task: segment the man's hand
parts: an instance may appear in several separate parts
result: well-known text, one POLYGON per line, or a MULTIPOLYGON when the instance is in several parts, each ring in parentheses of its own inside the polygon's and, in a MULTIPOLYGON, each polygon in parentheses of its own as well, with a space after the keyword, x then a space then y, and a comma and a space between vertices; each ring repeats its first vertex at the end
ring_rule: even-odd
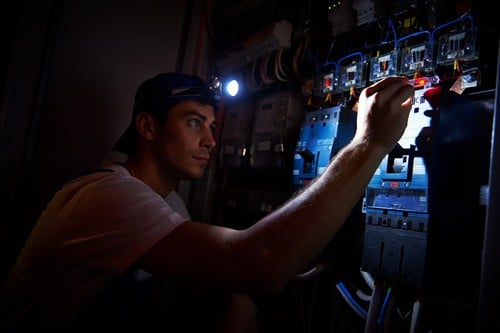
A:
POLYGON ((354 139, 378 146, 388 152, 394 148, 406 128, 409 115, 412 105, 412 99, 414 95, 414 88, 406 77, 387 77, 363 90, 360 95, 359 100, 357 120, 357 131, 354 139))

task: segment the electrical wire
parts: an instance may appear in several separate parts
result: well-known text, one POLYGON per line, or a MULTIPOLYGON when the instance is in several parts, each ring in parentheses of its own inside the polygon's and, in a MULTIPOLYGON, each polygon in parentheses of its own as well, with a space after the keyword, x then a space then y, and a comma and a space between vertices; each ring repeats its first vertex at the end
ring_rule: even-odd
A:
POLYGON ((288 79, 287 75, 283 68, 281 59, 283 54, 284 46, 280 46, 276 52, 275 59, 275 64, 274 68, 275 70, 275 75, 277 79, 285 83, 288 79))
POLYGON ((338 69, 338 63, 334 61, 330 61, 330 62, 325 63, 319 67, 318 66, 317 73, 319 73, 323 70, 321 69, 327 68, 334 65, 333 72, 336 72, 338 69))
POLYGON ((295 276, 295 280, 304 280, 309 279, 316 276, 322 272, 325 269, 326 265, 319 263, 309 270, 303 273, 298 274, 295 276))
POLYGON ((399 43, 404 40, 417 36, 425 34, 429 36, 429 40, 432 40, 431 34, 429 31, 425 30, 421 31, 420 31, 404 36, 395 42, 395 48, 397 48, 399 43))
POLYGON ((328 63, 328 61, 334 46, 336 42, 336 39, 335 39, 331 42, 330 47, 325 60, 325 63, 328 63))
POLYGON ((413 304, 413 306, 411 320, 409 333, 415 333, 417 332, 418 324, 419 323, 422 301, 418 298, 413 304))
POLYGON ((364 271, 360 269, 361 276, 362 276, 365 282, 372 291, 373 291, 374 287, 374 280, 372 276, 369 272, 364 271))
POLYGON ((394 43, 394 49, 396 49, 396 45, 397 37, 396 30, 393 24, 392 20, 389 19, 388 22, 388 26, 391 27, 393 33, 394 43))
POLYGON ((262 87, 262 83, 261 81, 257 82, 257 76, 260 77, 260 75, 257 75, 256 71, 258 62, 258 59, 253 61, 251 66, 250 67, 250 72, 249 79, 250 77, 249 84, 250 90, 254 91, 262 87))
POLYGON ((299 43, 299 44, 293 56, 292 64, 293 72, 295 73, 296 77, 299 77, 300 75, 299 64, 299 58, 301 58, 301 55, 305 46, 305 42, 303 38, 299 43))
POLYGON ((356 291, 356 296, 362 300, 367 302, 371 301, 371 295, 369 295, 365 293, 359 289, 357 290, 356 291))
POLYGON ((381 311, 382 301, 382 291, 379 285, 380 283, 378 280, 374 285, 372 296, 367 315, 366 320, 364 333, 378 333, 378 317, 381 311))
POLYGON ((433 29, 430 37, 431 41, 434 41, 434 35, 436 31, 441 30, 441 29, 464 20, 467 19, 469 19, 471 24, 471 27, 474 27, 473 19, 472 16, 468 15, 466 15, 459 18, 449 22, 443 24, 433 29))
POLYGON ((392 292, 392 290, 390 286, 387 291, 383 302, 382 305, 377 322, 379 332, 384 332, 385 322, 388 305, 391 298, 392 292))
POLYGON ((347 303, 352 310, 359 316, 364 319, 366 319, 368 314, 366 310, 355 300, 342 282, 338 282, 337 284, 336 282, 336 287, 339 291, 341 295, 347 303))
POLYGON ((295 75, 298 79, 302 77, 301 69, 300 68, 300 64, 302 64, 304 60, 304 58, 309 46, 310 36, 306 35, 300 42, 298 47, 293 57, 292 65, 293 71, 295 75))
POLYGON ((345 60, 355 56, 359 56, 360 59, 358 60, 363 61, 363 54, 360 52, 355 52, 350 54, 349 54, 337 60, 337 64, 341 65, 341 62, 345 60))
POLYGON ((270 60, 272 53, 268 53, 260 59, 259 68, 259 72, 261 80, 261 81, 264 85, 269 84, 275 83, 275 79, 269 77, 268 72, 268 68, 270 60))

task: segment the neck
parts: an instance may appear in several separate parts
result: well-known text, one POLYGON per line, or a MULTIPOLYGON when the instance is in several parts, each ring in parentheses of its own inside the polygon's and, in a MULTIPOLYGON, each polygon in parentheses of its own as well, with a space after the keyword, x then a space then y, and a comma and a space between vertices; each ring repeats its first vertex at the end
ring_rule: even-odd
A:
POLYGON ((178 182, 177 180, 171 179, 162 174, 154 164, 141 163, 137 163, 134 159, 128 159, 124 164, 124 166, 129 172, 132 176, 139 179, 149 186, 157 193, 161 196, 164 197, 173 190, 177 188, 178 182))

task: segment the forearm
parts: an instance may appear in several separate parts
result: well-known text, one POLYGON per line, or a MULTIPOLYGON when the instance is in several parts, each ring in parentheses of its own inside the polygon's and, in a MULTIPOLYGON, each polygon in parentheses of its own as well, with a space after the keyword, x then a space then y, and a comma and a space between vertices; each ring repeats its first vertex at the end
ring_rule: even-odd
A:
POLYGON ((340 228, 362 195, 365 188, 385 153, 382 149, 374 148, 360 141, 353 141, 337 154, 321 177, 320 177, 302 192, 279 209, 264 218, 248 230, 253 234, 251 244, 259 246, 258 251, 262 251, 263 260, 273 267, 267 267, 264 271, 271 270, 276 276, 276 280, 287 280, 304 268, 328 243, 340 228))
POLYGON ((183 223, 160 241, 141 258, 144 267, 161 272, 165 276, 172 276, 222 284, 226 286, 279 290, 288 281, 303 270, 324 248, 341 227, 362 196, 364 190, 384 156, 392 149, 404 131, 411 108, 414 90, 405 77, 388 77, 364 89, 360 94, 357 114, 356 133, 353 140, 338 153, 322 175, 300 193, 282 206, 247 229, 240 230, 191 222, 183 223))

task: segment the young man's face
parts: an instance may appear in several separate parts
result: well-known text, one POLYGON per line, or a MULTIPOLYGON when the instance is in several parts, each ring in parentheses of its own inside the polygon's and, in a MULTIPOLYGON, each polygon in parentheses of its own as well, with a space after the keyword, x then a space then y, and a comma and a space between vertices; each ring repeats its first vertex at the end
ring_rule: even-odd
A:
POLYGON ((176 105, 168 111, 164 123, 159 123, 159 130, 153 144, 157 161, 164 172, 171 177, 179 179, 193 179, 202 177, 210 159, 211 152, 216 144, 214 136, 215 132, 215 119, 213 106, 209 105, 201 104, 195 101, 187 100, 176 105))

